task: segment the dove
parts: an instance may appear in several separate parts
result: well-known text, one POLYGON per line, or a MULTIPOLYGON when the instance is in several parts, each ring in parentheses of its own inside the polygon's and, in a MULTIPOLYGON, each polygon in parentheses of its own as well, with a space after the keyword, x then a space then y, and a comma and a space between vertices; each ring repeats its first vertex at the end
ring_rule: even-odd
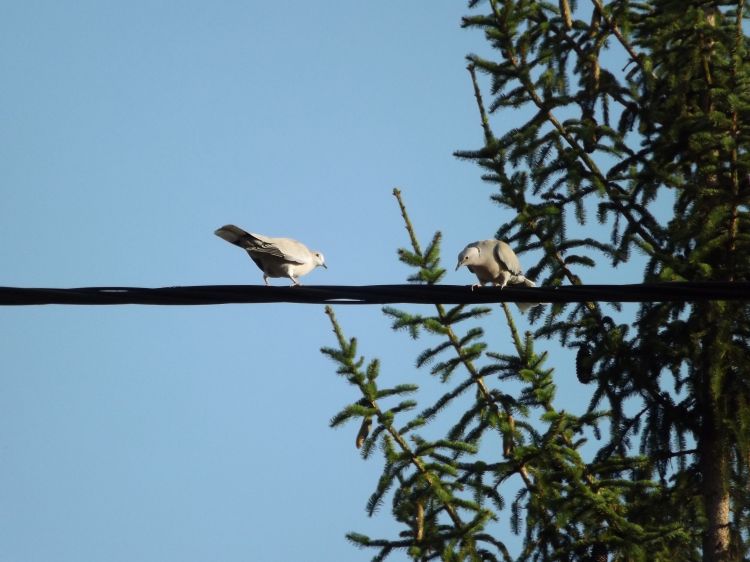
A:
POLYGON ((234 225, 228 224, 216 230, 215 234, 221 238, 233 244, 246 250, 250 257, 263 272, 264 285, 269 285, 268 277, 286 277, 292 280, 294 286, 300 285, 298 277, 309 273, 318 266, 327 267, 322 253, 311 250, 301 242, 288 238, 276 238, 247 232, 234 225))
MULTIPOLYGON (((504 288, 508 283, 515 284, 522 284, 529 287, 534 287, 535 283, 523 276, 518 258, 507 243, 497 240, 485 240, 470 243, 459 255, 456 270, 465 265, 473 273, 477 276, 479 283, 472 285, 472 290, 487 283, 504 288)), ((516 303, 520 310, 524 312, 537 303, 516 303)))

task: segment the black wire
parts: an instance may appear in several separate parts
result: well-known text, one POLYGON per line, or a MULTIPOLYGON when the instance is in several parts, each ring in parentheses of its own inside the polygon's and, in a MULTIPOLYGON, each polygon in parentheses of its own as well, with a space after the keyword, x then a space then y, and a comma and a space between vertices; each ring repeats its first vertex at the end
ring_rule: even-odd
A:
POLYGON ((117 287, 51 288, 32 288, 0 287, 0 305, 40 305, 47 304, 92 305, 136 304, 149 305, 207 305, 241 303, 368 304, 405 303, 426 304, 470 304, 508 302, 543 302, 547 303, 574 302, 667 302, 721 300, 750 301, 750 282, 671 282, 662 283, 619 285, 588 285, 530 288, 509 286, 505 288, 483 287, 472 290, 469 286, 441 285, 302 286, 288 287, 249 285, 220 285, 149 288, 117 287))

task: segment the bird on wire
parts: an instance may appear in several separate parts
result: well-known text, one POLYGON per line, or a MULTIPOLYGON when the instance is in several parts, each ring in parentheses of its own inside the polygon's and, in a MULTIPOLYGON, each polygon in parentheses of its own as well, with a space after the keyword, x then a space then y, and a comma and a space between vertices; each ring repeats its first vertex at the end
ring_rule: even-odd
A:
POLYGON ((327 267, 322 253, 310 250, 307 246, 296 240, 289 238, 271 237, 248 232, 234 225, 228 224, 216 230, 215 234, 221 238, 247 251, 250 257, 262 272, 265 285, 269 285, 268 277, 285 277, 291 279, 294 287, 300 285, 298 278, 309 273, 318 266, 327 267))
MULTIPOLYGON (((459 254, 456 270, 465 265, 470 271, 475 274, 479 282, 471 286, 472 290, 489 283, 502 288, 509 284, 517 284, 535 288, 535 283, 523 276, 519 260, 515 253, 507 243, 495 239, 473 242, 467 245, 459 254)), ((515 303, 523 313, 529 308, 540 303, 515 303)))

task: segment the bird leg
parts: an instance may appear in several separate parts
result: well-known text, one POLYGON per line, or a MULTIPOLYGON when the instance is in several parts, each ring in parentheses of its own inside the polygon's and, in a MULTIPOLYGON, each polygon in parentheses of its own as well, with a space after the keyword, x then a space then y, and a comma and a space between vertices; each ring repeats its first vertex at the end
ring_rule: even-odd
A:
POLYGON ((500 277, 499 281, 495 284, 499 285, 500 289, 502 289, 506 286, 512 275, 509 271, 503 271, 500 273, 500 277))
POLYGON ((263 278, 265 286, 269 286, 268 277, 265 273, 263 276, 263 278))

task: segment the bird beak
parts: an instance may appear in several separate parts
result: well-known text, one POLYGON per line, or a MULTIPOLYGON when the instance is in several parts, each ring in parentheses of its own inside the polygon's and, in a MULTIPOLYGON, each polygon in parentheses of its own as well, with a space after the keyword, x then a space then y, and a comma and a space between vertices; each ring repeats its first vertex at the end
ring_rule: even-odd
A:
POLYGON ((326 264, 324 263, 323 262, 322 266, 327 269, 328 269, 326 264))
POLYGON ((458 262, 458 263, 455 269, 457 271, 461 266, 461 262, 458 262))

